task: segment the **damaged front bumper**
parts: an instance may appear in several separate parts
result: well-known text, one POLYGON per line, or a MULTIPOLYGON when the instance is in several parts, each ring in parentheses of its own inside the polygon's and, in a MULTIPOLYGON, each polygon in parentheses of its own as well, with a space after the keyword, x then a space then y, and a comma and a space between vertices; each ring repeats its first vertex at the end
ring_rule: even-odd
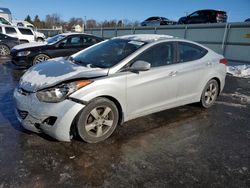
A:
POLYGON ((60 141, 70 141, 71 139, 70 130, 71 132, 71 126, 74 119, 81 109, 82 109, 86 106, 83 105, 70 100, 65 100, 61 102, 57 103, 50 103, 40 102, 37 98, 35 93, 20 93, 16 88, 14 92, 14 97, 16 105, 16 114, 18 119, 21 123, 24 128, 33 132, 39 133, 43 133, 47 134, 56 139, 60 141))

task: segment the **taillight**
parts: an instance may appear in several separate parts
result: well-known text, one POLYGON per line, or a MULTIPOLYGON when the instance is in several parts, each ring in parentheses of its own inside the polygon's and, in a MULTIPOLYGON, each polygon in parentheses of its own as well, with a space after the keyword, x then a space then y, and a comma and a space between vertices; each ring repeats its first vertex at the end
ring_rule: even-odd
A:
POLYGON ((225 58, 221 59, 220 59, 219 63, 227 65, 228 63, 227 59, 225 58))

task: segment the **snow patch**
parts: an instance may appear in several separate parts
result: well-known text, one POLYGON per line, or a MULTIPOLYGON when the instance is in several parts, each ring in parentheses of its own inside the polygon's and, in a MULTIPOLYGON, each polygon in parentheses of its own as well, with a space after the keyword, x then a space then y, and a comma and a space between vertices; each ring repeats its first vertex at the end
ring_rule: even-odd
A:
POLYGON ((26 43, 18 45, 17 44, 14 48, 13 46, 13 49, 17 50, 33 47, 37 47, 46 45, 46 43, 44 42, 32 42, 30 43, 26 43))
POLYGON ((117 37, 116 38, 131 40, 138 41, 151 42, 159 40, 168 39, 174 38, 173 36, 167 35, 150 34, 137 34, 135 35, 128 35, 117 37))
POLYGON ((239 77, 250 78, 250 65, 240 65, 236 66, 227 66, 227 73, 228 73, 236 77, 239 77))

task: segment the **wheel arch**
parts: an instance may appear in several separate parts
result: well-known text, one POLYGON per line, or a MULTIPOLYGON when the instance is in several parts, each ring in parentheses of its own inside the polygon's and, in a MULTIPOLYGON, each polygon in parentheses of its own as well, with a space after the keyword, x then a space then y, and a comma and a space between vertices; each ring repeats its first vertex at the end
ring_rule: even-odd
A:
POLYGON ((4 45, 5 46, 10 50, 11 49, 7 44, 3 43, 0 42, 0 45, 4 45))
POLYGON ((106 98, 115 103, 116 106, 118 110, 119 115, 118 124, 118 125, 122 124, 124 120, 124 116, 122 107, 118 100, 115 98, 111 96, 105 95, 101 96, 98 97, 101 97, 106 98))
MULTIPOLYGON (((118 121, 118 125, 121 125, 124 121, 124 117, 123 110, 121 105, 117 99, 111 96, 107 95, 100 95, 102 96, 98 96, 89 101, 88 102, 88 103, 96 99, 97 98, 104 98, 108 99, 113 102, 116 106, 118 110, 119 117, 118 121)), ((70 126, 70 135, 73 135, 74 137, 78 135, 77 130, 76 123, 79 117, 82 112, 82 111, 84 108, 83 106, 82 110, 80 110, 74 118, 70 126)))
POLYGON ((221 92, 221 82, 219 78, 218 77, 214 77, 210 79, 210 80, 214 79, 218 84, 219 90, 218 96, 221 92))

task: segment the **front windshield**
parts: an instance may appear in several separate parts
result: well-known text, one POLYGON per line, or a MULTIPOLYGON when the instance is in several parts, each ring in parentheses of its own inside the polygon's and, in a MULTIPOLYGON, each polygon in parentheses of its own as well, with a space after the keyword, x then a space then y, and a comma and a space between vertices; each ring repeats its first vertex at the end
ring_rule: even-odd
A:
POLYGON ((61 40, 67 36, 64 35, 56 35, 56 36, 49 38, 46 40, 47 44, 53 44, 61 40))
POLYGON ((87 65, 89 64, 93 66, 93 67, 108 68, 112 67, 117 64, 122 60, 137 50, 145 44, 145 42, 135 41, 131 40, 117 39, 112 39, 107 41, 106 41, 99 44, 83 51, 78 54, 72 58, 71 59, 76 62, 80 64, 87 65))
POLYGON ((0 17, 0 23, 7 25, 11 25, 8 21, 3 18, 0 17))

